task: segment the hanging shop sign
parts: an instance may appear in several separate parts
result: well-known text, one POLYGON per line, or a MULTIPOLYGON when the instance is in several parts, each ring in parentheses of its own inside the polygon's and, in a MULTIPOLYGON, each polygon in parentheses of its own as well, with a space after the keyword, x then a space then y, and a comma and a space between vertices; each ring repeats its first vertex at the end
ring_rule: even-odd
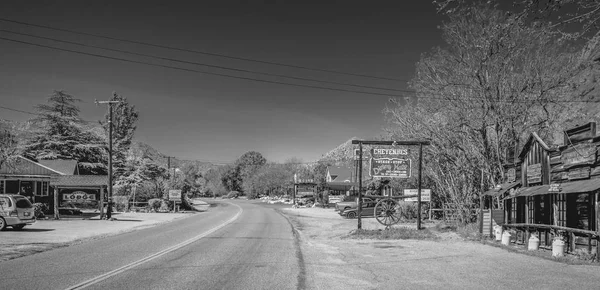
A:
POLYGON ((572 169, 568 171, 568 180, 586 179, 590 177, 590 167, 584 167, 582 168, 572 169))
POLYGON ((507 182, 515 182, 516 178, 516 168, 509 168, 507 171, 507 182))
POLYGON ((371 158, 370 167, 370 174, 372 177, 379 178, 387 177, 392 178, 410 178, 411 174, 411 159, 391 158, 371 158))
POLYGON ((596 144, 592 143, 587 143, 583 144, 578 144, 572 147, 566 149, 562 152, 561 157, 562 162, 565 167, 582 164, 591 164, 595 162, 596 158, 596 144))
POLYGON ((375 178, 382 178, 386 177, 391 178, 411 178, 411 160, 405 157, 409 154, 409 148, 393 148, 375 148, 371 149, 370 175, 375 178))
POLYGON ((562 190, 561 185, 556 183, 552 184, 550 184, 548 191, 548 192, 552 192, 556 193, 557 192, 561 192, 562 190))
MULTIPOLYGON (((430 202, 431 200, 431 189, 421 189, 421 202, 430 202)), ((404 195, 417 195, 418 193, 418 189, 404 189, 404 195)), ((412 197, 404 199, 404 201, 418 201, 418 197, 412 197)))
POLYGON ((96 200, 96 196, 95 194, 91 194, 81 191, 73 191, 75 192, 64 194, 63 195, 63 201, 76 202, 85 202, 94 201, 96 200))
POLYGON ((542 177, 541 163, 536 163, 538 164, 530 164, 527 168, 527 181, 529 184, 542 182, 541 181, 542 177))

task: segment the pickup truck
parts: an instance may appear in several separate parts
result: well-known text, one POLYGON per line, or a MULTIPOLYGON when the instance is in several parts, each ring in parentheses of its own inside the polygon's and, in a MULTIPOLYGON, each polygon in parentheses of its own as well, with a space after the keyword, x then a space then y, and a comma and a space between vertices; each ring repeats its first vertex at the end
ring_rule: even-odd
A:
MULTIPOLYGON (((355 201, 340 202, 336 203, 336 211, 341 214, 342 213, 346 210, 351 209, 356 209, 358 208, 357 201, 358 203, 358 198, 356 198, 355 201)), ((362 198, 363 203, 362 205, 363 209, 367 207, 374 207, 376 203, 373 199, 365 197, 362 198)))

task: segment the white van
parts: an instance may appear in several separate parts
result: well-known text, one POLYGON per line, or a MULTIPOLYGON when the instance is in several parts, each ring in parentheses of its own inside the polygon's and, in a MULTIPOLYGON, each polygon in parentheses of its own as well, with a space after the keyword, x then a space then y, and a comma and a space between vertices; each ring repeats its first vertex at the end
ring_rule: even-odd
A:
POLYGON ((0 194, 0 231, 5 229, 7 226, 11 226, 14 230, 20 230, 27 225, 33 224, 36 220, 34 207, 27 198, 21 195, 4 194, 0 194))

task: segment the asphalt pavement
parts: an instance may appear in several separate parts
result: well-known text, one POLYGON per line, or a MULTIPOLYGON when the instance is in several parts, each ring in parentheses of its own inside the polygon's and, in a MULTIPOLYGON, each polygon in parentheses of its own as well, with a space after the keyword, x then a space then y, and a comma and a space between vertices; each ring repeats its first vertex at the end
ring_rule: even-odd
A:
POLYGON ((211 208, 210 214, 199 214, 167 224, 85 242, 0 263, 0 284, 2 289, 100 289, 300 289, 304 280, 300 250, 291 226, 285 218, 274 210, 265 209, 261 205, 250 202, 238 202, 218 201, 218 206, 211 208))

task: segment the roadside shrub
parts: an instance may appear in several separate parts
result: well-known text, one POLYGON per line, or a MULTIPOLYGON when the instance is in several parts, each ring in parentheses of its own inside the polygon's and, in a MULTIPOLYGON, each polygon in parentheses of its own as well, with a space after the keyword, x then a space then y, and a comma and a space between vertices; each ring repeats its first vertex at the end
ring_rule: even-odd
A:
POLYGON ((402 216, 405 219, 411 220, 417 218, 418 212, 417 204, 415 202, 407 201, 399 201, 398 204, 400 208, 402 216))
POLYGON ((481 234, 479 231, 479 227, 478 223, 468 223, 466 224, 458 224, 456 230, 457 234, 458 234, 465 239, 470 240, 479 240, 481 236, 481 234))
POLYGON ((128 209, 129 203, 129 196, 125 196, 121 195, 122 196, 113 196, 114 206, 116 207, 116 211, 123 212, 128 209))
POLYGON ((153 198, 153 199, 148 200, 148 208, 149 210, 158 211, 161 209, 162 200, 157 198, 153 198))
POLYGON ((231 191, 227 194, 226 198, 236 198, 241 194, 237 191, 231 191))
POLYGON ((46 213, 48 213, 49 209, 49 205, 45 203, 34 203, 33 205, 34 209, 34 213, 36 218, 44 218, 46 213))

